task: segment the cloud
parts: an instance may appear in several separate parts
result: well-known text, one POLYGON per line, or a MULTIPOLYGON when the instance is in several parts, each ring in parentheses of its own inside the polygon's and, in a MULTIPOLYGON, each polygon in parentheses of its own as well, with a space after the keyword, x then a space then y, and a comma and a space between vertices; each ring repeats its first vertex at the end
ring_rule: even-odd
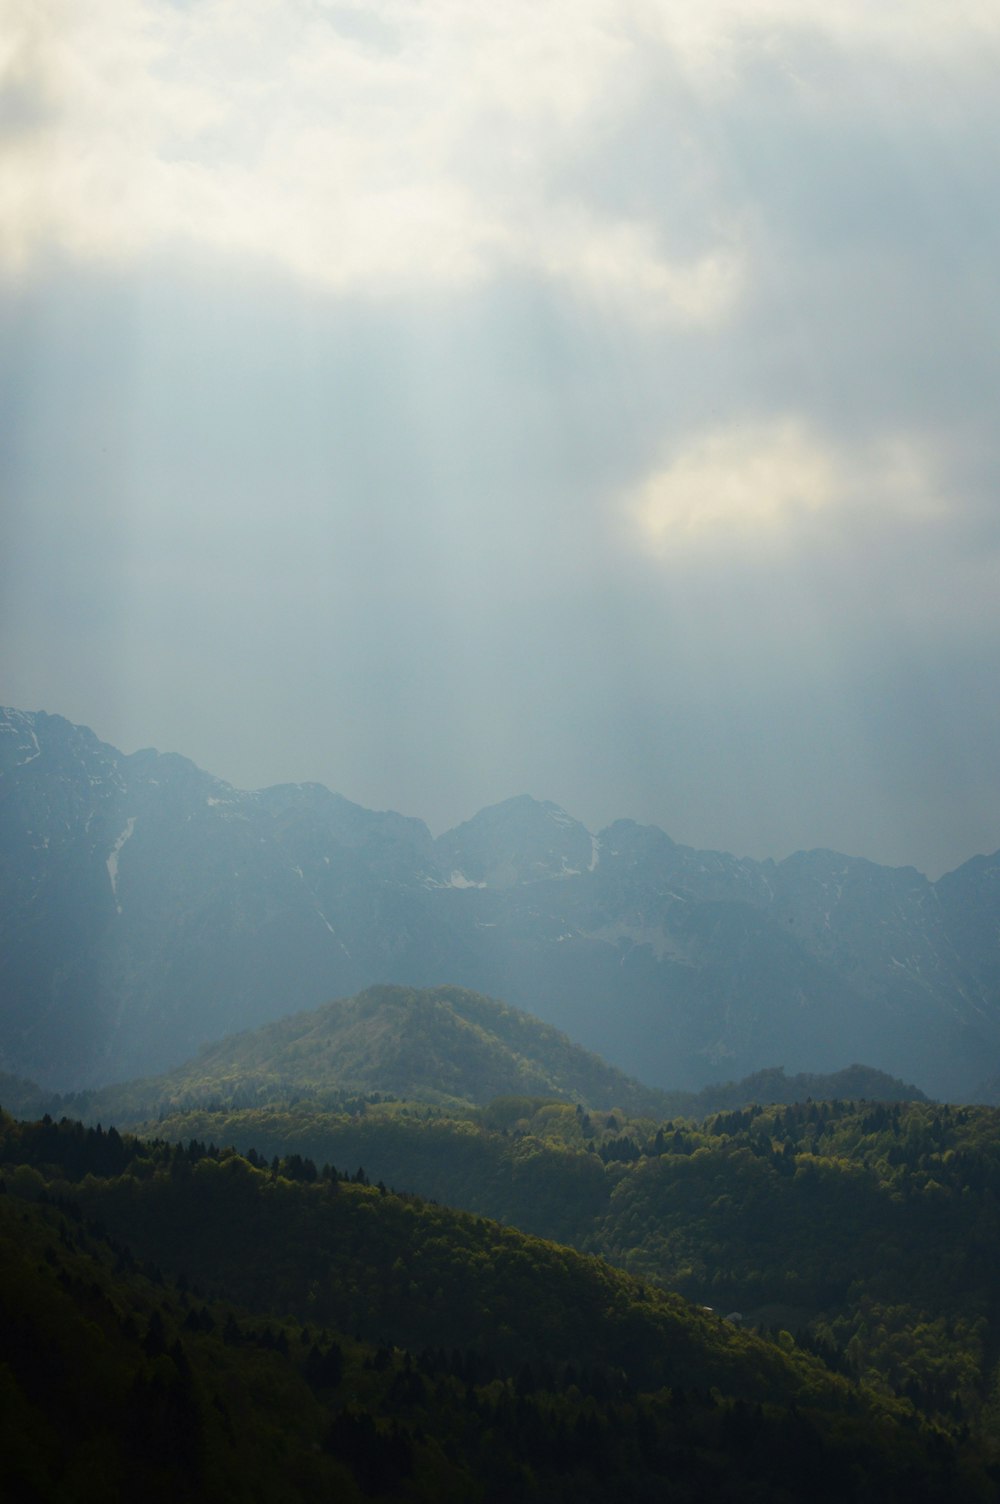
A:
POLYGON ((761 427, 741 426, 712 433, 678 455, 668 466, 646 479, 630 504, 643 539, 656 549, 670 550, 671 544, 702 540, 714 533, 773 534, 795 513, 828 505, 836 492, 832 458, 792 422, 761 427))
POLYGON ((680 0, 513 0, 502 8, 445 0, 332 4, 319 0, 206 0, 188 6, 164 0, 24 0, 14 7, 2 61, 0 196, 5 222, 0 268, 21 277, 52 250, 117 265, 148 255, 204 254, 273 264, 329 293, 383 296, 420 289, 460 289, 505 276, 538 275, 608 314, 658 326, 714 326, 735 314, 766 249, 753 243, 763 206, 783 199, 781 163, 769 184, 739 157, 775 113, 793 153, 797 132, 833 136, 858 115, 906 130, 934 88, 941 127, 967 116, 967 98, 989 98, 987 58, 1000 32, 984 6, 879 6, 847 0, 818 8, 801 0, 712 0, 696 9, 680 0), (620 190, 638 153, 648 183, 663 172, 665 192, 629 197, 620 190))
POLYGON ((964 789, 966 834, 994 798, 997 732, 967 709, 993 677, 998 634, 995 394, 1000 337, 997 20, 991 7, 805 0, 420 0, 86 0, 12 0, 0 44, 0 373, 13 413, 5 455, 4 619, 19 674, 8 695, 95 722, 108 737, 179 747, 245 782, 316 776, 359 798, 452 819, 523 787, 610 817, 632 812, 698 839, 770 850, 817 840, 859 848, 879 809, 886 852, 919 852, 917 827, 950 765, 949 810, 964 789), (938 729, 934 765, 913 729, 922 716, 938 729), (831 793, 826 825, 809 824, 819 785, 831 793), (904 801, 894 775, 909 760, 915 771, 904 801), (260 728, 254 707, 265 693, 274 711, 260 728))
POLYGON ((689 439, 674 456, 625 495, 624 507, 643 546, 668 559, 679 550, 755 545, 771 547, 797 542, 816 545, 817 535, 807 524, 816 514, 834 513, 834 526, 857 523, 858 515, 895 527, 934 522, 948 516, 948 504, 935 487, 935 458, 927 441, 904 434, 885 434, 875 443, 837 441, 825 438, 799 419, 774 417, 765 420, 738 422, 689 439))
POLYGON ((566 6, 515 4, 500 12, 441 1, 417 8, 388 3, 373 9, 253 0, 238 9, 221 0, 190 7, 102 0, 83 8, 58 0, 20 7, 7 60, 7 99, 34 102, 32 127, 9 130, 0 167, 0 185, 8 223, 4 255, 8 272, 22 272, 46 249, 119 262, 149 251, 186 247, 274 262, 332 291, 389 292, 425 284, 454 287, 522 268, 690 320, 715 319, 733 295, 735 246, 719 243, 684 261, 665 256, 652 225, 614 218, 551 193, 551 180, 564 156, 600 127, 618 91, 619 66, 636 45, 600 3, 571 14, 566 6))

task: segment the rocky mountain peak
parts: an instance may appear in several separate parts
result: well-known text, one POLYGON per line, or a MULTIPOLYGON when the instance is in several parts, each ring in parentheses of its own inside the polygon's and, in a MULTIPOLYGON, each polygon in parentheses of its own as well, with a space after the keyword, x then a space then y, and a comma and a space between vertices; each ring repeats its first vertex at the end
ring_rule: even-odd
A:
POLYGON ((456 887, 508 888, 522 884, 575 876, 592 869, 596 861, 596 843, 585 827, 556 804, 520 795, 484 809, 468 821, 438 838, 434 850, 446 881, 456 887))

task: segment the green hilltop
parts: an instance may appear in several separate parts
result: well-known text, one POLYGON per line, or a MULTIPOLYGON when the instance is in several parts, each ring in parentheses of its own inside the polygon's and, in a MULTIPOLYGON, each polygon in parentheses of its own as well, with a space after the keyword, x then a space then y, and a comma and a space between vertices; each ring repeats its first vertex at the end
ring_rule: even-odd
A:
MULTIPOLYGON (((70 1110, 92 1121, 135 1122, 165 1109, 217 1103, 251 1105, 308 1099, 332 1105, 352 1096, 369 1094, 450 1104, 484 1104, 498 1095, 527 1094, 590 1104, 618 1104, 633 1111, 662 1112, 671 1106, 668 1094, 649 1089, 572 1042, 564 1033, 507 1004, 457 987, 423 989, 384 984, 205 1046, 194 1059, 162 1076, 48 1100, 49 1111, 70 1110)), ((14 1100, 36 1106, 46 1095, 29 1083, 15 1082, 14 1100)))
POLYGON ((603 1110, 617 1107, 633 1114, 702 1116, 723 1107, 739 1107, 754 1101, 792 1102, 806 1098, 861 1097, 884 1100, 922 1099, 922 1092, 881 1072, 857 1065, 832 1075, 787 1075, 778 1067, 741 1080, 708 1087, 697 1093, 661 1091, 645 1086, 571 1041, 564 1033, 504 1002, 449 985, 430 989, 382 985, 205 1046, 196 1057, 164 1075, 65 1097, 48 1095, 32 1083, 0 1075, 0 1102, 21 1114, 66 1112, 88 1120, 133 1125, 168 1112, 212 1105, 247 1107, 286 1104, 306 1099, 326 1108, 342 1107, 346 1099, 369 1096, 434 1103, 452 1108, 482 1106, 499 1096, 537 1096, 603 1110))

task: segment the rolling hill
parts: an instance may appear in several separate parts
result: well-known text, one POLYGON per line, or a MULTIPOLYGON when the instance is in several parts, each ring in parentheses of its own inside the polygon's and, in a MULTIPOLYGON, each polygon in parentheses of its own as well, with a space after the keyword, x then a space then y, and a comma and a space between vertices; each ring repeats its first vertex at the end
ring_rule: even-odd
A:
POLYGON ((740 1504, 877 1497, 893 1504, 985 1504, 992 1496, 990 1451, 967 1427, 951 1434, 904 1401, 844 1377, 790 1341, 769 1342, 589 1257, 441 1207, 290 1161, 266 1169, 231 1152, 144 1142, 69 1123, 18 1124, 0 1114, 0 1345, 5 1485, 32 1504, 95 1504, 109 1498, 311 1504, 330 1498, 539 1504, 723 1497, 740 1504))
MULTIPOLYGON (((529 1094, 588 1104, 619 1103, 634 1111, 659 1112, 669 1104, 666 1095, 645 1087, 574 1044, 561 1032, 504 1003, 453 987, 420 990, 398 986, 379 986, 205 1046, 195 1059, 160 1078, 122 1087, 123 1103, 143 1097, 157 1106, 219 1102, 286 1102, 304 1097, 320 1100, 369 1093, 407 1099, 482 1105, 498 1095, 529 1094)), ((97 1096, 110 1107, 116 1101, 114 1088, 97 1096)))
POLYGON ((416 989, 384 985, 204 1046, 196 1057, 164 1075, 72 1094, 47 1093, 35 1083, 0 1073, 0 1101, 19 1115, 66 1114, 131 1128, 175 1112, 203 1108, 289 1107, 305 1101, 314 1108, 343 1110, 346 1101, 387 1099, 440 1104, 453 1112, 482 1106, 498 1099, 542 1098, 607 1111, 615 1109, 649 1117, 680 1115, 697 1118, 725 1107, 839 1097, 889 1101, 924 1100, 919 1089, 859 1064, 832 1075, 787 1075, 780 1067, 694 1093, 658 1091, 645 1086, 573 1043, 561 1032, 502 1002, 458 988, 416 989))

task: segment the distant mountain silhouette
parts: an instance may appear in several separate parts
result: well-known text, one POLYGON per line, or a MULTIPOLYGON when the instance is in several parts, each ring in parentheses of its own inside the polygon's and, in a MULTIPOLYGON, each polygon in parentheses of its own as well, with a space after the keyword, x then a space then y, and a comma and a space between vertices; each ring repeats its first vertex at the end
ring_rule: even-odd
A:
POLYGON ((979 857, 933 884, 912 868, 892 869, 822 850, 764 863, 677 845, 661 831, 622 819, 594 837, 556 805, 521 796, 493 807, 435 841, 422 821, 364 809, 316 784, 240 792, 181 757, 147 750, 126 756, 57 715, 0 711, 0 1068, 61 1090, 162 1071, 193 1055, 201 1044, 378 984, 475 989, 525 1009, 651 1085, 692 1090, 781 1064, 789 1071, 830 1073, 855 1060, 916 1082, 937 1096, 968 1097, 1000 1068, 1000 856, 979 857))

